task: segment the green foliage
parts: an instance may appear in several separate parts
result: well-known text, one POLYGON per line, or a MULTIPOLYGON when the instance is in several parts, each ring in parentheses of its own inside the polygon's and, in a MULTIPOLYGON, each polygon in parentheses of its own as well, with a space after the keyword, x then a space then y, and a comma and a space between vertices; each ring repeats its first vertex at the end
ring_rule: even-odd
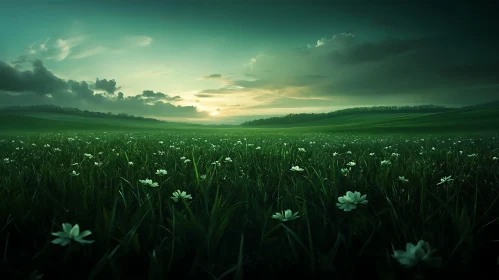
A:
POLYGON ((456 135, 399 135, 313 134, 297 135, 286 133, 263 134, 246 130, 198 131, 107 132, 66 132, 0 136, 0 235, 5 265, 11 268, 6 279, 23 279, 36 270, 48 279, 78 275, 95 279, 116 279, 139 273, 150 278, 239 279, 259 276, 276 277, 284 271, 300 271, 312 277, 368 277, 376 279, 407 279, 417 270, 423 275, 493 269, 497 256, 487 256, 481 248, 490 248, 498 226, 499 200, 499 160, 499 138, 498 134, 456 135), (441 269, 432 269, 419 265, 413 270, 403 269, 391 256, 393 247, 404 250, 406 242, 416 243, 421 239, 428 241, 444 261, 441 269), (72 243, 67 248, 52 244, 51 232, 61 231, 61 223, 79 224, 81 230, 91 230, 94 243, 87 245, 72 243), (348 212, 339 210, 336 203, 348 190, 367 194, 368 203, 348 212), (287 209, 299 212, 299 218, 284 222, 272 218, 273 214, 287 209), (192 195, 192 199, 175 202, 169 197, 178 189, 192 195), (160 185, 155 188, 139 183, 147 177, 160 185), (347 176, 339 172, 350 162, 355 162, 347 176), (155 175, 157 169, 168 170, 165 176, 155 175), (445 176, 452 176, 453 181, 439 184, 445 176), (391 160, 391 166, 381 166, 381 160, 391 160), (302 167, 304 171, 289 171, 295 165, 302 167), (408 182, 399 181, 399 175, 408 178, 408 182), (71 176, 73 169, 79 176, 71 176))

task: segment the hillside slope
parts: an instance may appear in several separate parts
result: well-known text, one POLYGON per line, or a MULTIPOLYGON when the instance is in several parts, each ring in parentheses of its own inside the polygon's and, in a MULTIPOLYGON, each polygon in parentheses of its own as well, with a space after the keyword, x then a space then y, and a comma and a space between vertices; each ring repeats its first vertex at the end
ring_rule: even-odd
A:
POLYGON ((367 113, 347 115, 296 124, 276 125, 244 126, 222 126, 174 123, 158 123, 136 120, 125 120, 78 116, 73 116, 65 114, 34 112, 36 113, 0 114, 0 133, 20 133, 66 131, 171 131, 180 130, 239 133, 244 134, 255 132, 272 133, 343 132, 361 132, 372 133, 376 132, 403 133, 413 132, 418 133, 463 132, 492 131, 499 131, 499 108, 488 108, 474 107, 446 112, 432 113, 367 113))
MULTIPOLYGON (((292 126, 286 126, 298 130, 307 131, 338 132, 342 131, 389 132, 450 132, 454 131, 458 132, 473 131, 499 131, 499 110, 495 109, 469 109, 449 112, 421 114, 408 114, 404 115, 380 116, 375 114, 371 115, 355 116, 340 118, 333 118, 316 122, 299 124, 292 126)), ((277 125, 272 127, 276 129, 277 125)), ((285 128, 285 126, 280 127, 285 128)))
POLYGON ((0 114, 0 133, 13 132, 11 133, 24 132, 34 132, 41 131, 45 132, 54 131, 137 131, 191 129, 201 127, 201 125, 172 123, 156 123, 148 121, 111 119, 70 115, 64 114, 36 112, 37 113, 16 113, 0 114))

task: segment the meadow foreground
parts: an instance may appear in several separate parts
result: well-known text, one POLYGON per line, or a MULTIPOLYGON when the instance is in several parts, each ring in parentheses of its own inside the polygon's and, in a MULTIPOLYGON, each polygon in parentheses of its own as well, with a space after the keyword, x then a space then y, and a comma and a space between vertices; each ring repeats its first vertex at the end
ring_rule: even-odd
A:
POLYGON ((451 135, 414 135, 280 134, 196 132, 77 133, 65 132, 0 136, 0 234, 2 258, 0 270, 3 279, 128 279, 132 273, 153 279, 252 279, 256 277, 270 279, 289 273, 324 279, 369 277, 373 279, 426 279, 452 275, 498 275, 499 265, 499 134, 451 135))

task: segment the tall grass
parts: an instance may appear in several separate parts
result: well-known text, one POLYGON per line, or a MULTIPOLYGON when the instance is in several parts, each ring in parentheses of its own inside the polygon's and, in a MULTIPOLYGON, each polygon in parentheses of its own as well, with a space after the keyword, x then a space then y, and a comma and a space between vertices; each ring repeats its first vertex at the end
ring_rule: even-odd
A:
POLYGON ((266 279, 291 272, 320 278, 368 276, 377 279, 401 279, 471 272, 475 269, 497 271, 497 252, 491 251, 499 238, 499 160, 499 139, 498 135, 451 136, 387 135, 383 136, 314 134, 299 136, 287 134, 247 134, 178 132, 174 133, 54 133, 0 137, 0 224, 1 272, 9 279, 26 279, 43 273, 43 279, 73 278, 92 279, 124 279, 132 273, 153 279, 251 279, 257 275, 266 279), (392 247, 403 250, 407 242, 415 243, 421 239, 428 241, 444 261, 440 268, 427 268, 422 264, 406 270, 391 257, 392 247), (82 230, 91 229, 93 244, 83 245, 73 242, 65 248, 51 243, 51 232, 61 231, 61 223, 79 224, 82 230), (368 196, 369 203, 347 213, 337 208, 337 198, 349 191, 358 191, 368 196), (287 209, 299 212, 300 218, 285 222, 271 218, 274 213, 287 209), (193 199, 174 201, 169 197, 178 189, 192 195, 193 199), (151 187, 138 182, 147 178, 159 183, 159 187, 151 187), (352 161, 356 163, 347 175, 339 171, 352 161), (437 185, 444 176, 452 176, 453 181, 437 185), (167 176, 155 175, 157 169, 167 169, 167 176), (295 165, 305 168, 303 172, 289 171, 295 165), (391 165, 381 165, 382 160, 391 160, 391 165), (80 175, 70 176, 73 169, 80 175), (398 180, 403 175, 409 182, 398 180), (233 162, 224 162, 228 156, 233 162))

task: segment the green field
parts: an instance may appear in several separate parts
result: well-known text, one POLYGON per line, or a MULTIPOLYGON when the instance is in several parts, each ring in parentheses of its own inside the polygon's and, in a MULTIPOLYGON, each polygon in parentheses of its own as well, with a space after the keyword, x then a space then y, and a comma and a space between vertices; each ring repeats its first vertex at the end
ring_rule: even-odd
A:
POLYGON ((377 114, 344 116, 301 125, 270 127, 209 126, 100 119, 43 113, 0 115, 0 245, 1 251, 0 272, 8 279, 34 279, 41 274, 46 279, 128 279, 132 273, 147 279, 282 279, 286 276, 315 279, 434 279, 446 277, 476 277, 478 272, 499 276, 499 114, 490 108, 431 114, 377 114), (81 245, 76 238, 63 247, 53 234, 62 231, 62 223, 79 224, 81 234, 87 229, 92 233, 82 239, 95 242, 81 245), (394 256, 394 250, 405 250, 408 242, 415 244, 424 239, 436 251, 431 254, 424 246, 404 259, 394 256), (358 204, 342 198, 349 191, 357 191, 368 200, 358 204), (274 214, 288 209, 297 214, 284 222, 274 214), (178 190, 190 196, 184 198, 173 195, 178 190), (357 207, 345 212, 341 207, 357 207), (414 266, 404 267, 404 260, 414 266))
POLYGON ((306 122, 290 125, 243 126, 229 125, 206 125, 175 123, 156 123, 144 121, 94 118, 66 114, 44 113, 40 112, 34 113, 0 114, 0 133, 21 133, 39 131, 121 131, 182 131, 194 129, 200 131, 227 131, 231 133, 240 132, 255 132, 266 133, 270 132, 297 133, 311 132, 324 133, 354 132, 360 133, 457 133, 499 131, 499 108, 475 108, 473 109, 461 109, 449 112, 433 113, 380 113, 358 114, 339 116, 312 122, 306 122))

